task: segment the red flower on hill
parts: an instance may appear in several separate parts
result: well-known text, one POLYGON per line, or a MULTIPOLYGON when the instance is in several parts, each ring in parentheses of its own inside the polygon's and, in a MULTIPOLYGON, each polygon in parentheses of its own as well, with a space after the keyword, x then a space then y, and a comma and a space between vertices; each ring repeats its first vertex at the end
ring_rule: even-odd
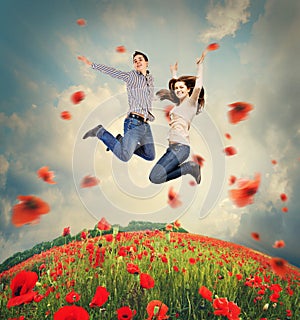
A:
POLYGON ((132 274, 138 274, 140 273, 140 269, 139 269, 138 265, 136 265, 132 263, 127 263, 127 264, 126 268, 129 273, 132 274))
POLYGON ((147 314, 148 312, 148 318, 145 320, 154 320, 152 319, 159 320, 164 320, 169 318, 167 315, 168 309, 167 305, 158 300, 153 300, 149 302, 146 308, 147 314))
POLYGON ((82 307, 73 305, 74 306, 65 306, 61 307, 58 311, 54 313, 54 320, 89 320, 89 315, 87 311, 82 307))
POLYGON ((243 207, 252 203, 253 203, 253 199, 255 194, 257 193, 260 183, 261 178, 260 174, 256 174, 254 180, 243 179, 238 181, 238 189, 234 189, 229 191, 229 196, 236 206, 241 207, 243 207))
POLYGON ((136 310, 131 310, 130 307, 126 306, 122 307, 117 310, 117 319, 120 320, 132 320, 135 314, 136 314, 136 310))
POLYGON ((243 120, 247 119, 248 115, 248 114, 252 109, 253 111, 253 105, 250 104, 246 102, 237 102, 227 105, 231 108, 232 108, 228 113, 229 121, 231 124, 235 124, 243 120))
POLYGON ((81 296, 81 295, 76 292, 73 290, 67 294, 65 299, 66 299, 67 302, 71 304, 72 304, 80 300, 81 296))
POLYGON ((62 236, 65 237, 69 235, 70 235, 70 227, 66 227, 63 229, 63 233, 62 236))
POLYGON ((99 184, 100 180, 97 178, 90 175, 88 175, 84 177, 81 182, 81 188, 86 188, 95 186, 99 184))
POLYGON ((79 104, 83 99, 84 101, 85 95, 86 94, 82 91, 78 91, 74 93, 71 96, 71 101, 75 104, 79 104))
POLYGON ((103 231, 110 230, 111 228, 111 226, 104 217, 98 222, 97 229, 98 227, 98 229, 103 231))
POLYGON ((201 286, 199 290, 199 294, 205 299, 212 302, 213 298, 212 300, 212 293, 207 287, 203 286, 201 286))
POLYGON ((96 290, 96 292, 92 300, 89 305, 91 307, 100 307, 106 303, 110 294, 105 287, 99 286, 98 286, 96 290))
POLYGON ((40 215, 48 213, 50 209, 49 205, 41 199, 32 195, 24 196, 20 194, 17 198, 21 201, 19 203, 13 206, 12 223, 14 226, 19 227, 26 224, 33 224, 38 223, 40 219, 40 215))
POLYGON ((214 312, 215 315, 221 316, 225 316, 230 320, 239 320, 239 315, 241 311, 241 309, 233 302, 228 302, 227 298, 219 298, 213 300, 213 305, 214 309, 217 309, 214 312))
POLYGON ((140 273, 140 284, 142 288, 146 289, 150 289, 154 287, 155 286, 155 282, 153 278, 148 274, 144 273, 140 273))
POLYGON ((37 294, 37 292, 34 292, 33 289, 38 279, 38 275, 35 272, 22 270, 11 280, 10 286, 12 293, 12 297, 8 300, 7 307, 8 308, 28 303, 32 301, 37 294))

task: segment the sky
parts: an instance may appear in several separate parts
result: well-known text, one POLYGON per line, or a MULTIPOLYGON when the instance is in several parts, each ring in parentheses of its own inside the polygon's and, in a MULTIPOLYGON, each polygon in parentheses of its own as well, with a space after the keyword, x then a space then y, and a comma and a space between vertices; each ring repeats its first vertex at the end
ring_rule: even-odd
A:
POLYGON ((211 1, 161 0, 148 1, 68 0, 41 1, 1 0, 0 39, 1 48, 0 57, 1 86, 0 107, 0 263, 17 252, 32 248, 35 244, 53 239, 61 235, 64 228, 69 226, 72 234, 91 228, 104 216, 110 223, 126 226, 132 219, 168 223, 178 219, 188 231, 244 245, 270 255, 283 258, 300 268, 299 236, 300 222, 299 176, 300 160, 299 94, 300 74, 299 54, 300 4, 297 0, 278 1, 272 0, 211 1), (100 123, 114 134, 122 132, 123 122, 128 106, 125 86, 123 82, 91 69, 76 59, 81 54, 94 62, 101 63, 126 71, 132 70, 132 54, 136 49, 145 53, 149 56, 149 70, 154 75, 156 89, 165 88, 170 78, 169 66, 178 60, 179 67, 178 74, 196 74, 195 62, 207 45, 216 42, 220 45, 219 49, 208 54, 204 62, 204 83, 206 104, 204 112, 194 118, 191 130, 191 154, 200 154, 205 160, 202 169, 202 180, 199 186, 190 186, 191 177, 187 176, 161 185, 152 185, 148 178, 150 171, 167 146, 168 125, 164 115, 164 108, 171 103, 154 101, 153 108, 156 119, 151 125, 156 147, 156 159, 151 163, 134 156, 127 164, 114 157, 98 139, 81 140, 85 131, 100 123), (41 216, 39 224, 16 227, 11 224, 12 209, 19 195, 35 195, 48 203, 51 209, 49 213, 41 216), (253 179, 256 173, 261 173, 261 184, 252 204, 241 208, 236 206, 229 197, 229 177, 233 175, 240 179, 253 179), (228 103, 243 101, 253 104, 253 109, 247 119, 237 124, 228 123, 228 103), (50 185, 39 179, 36 171, 46 165, 55 173, 56 184, 50 185), (170 186, 178 193, 182 205, 172 209, 167 202, 170 186), (99 178, 99 184, 91 188, 80 188, 80 182, 86 174, 99 178), (85 99, 75 106, 69 98, 75 91, 84 91, 85 99), (226 157, 223 149, 228 146, 235 146, 237 154, 226 157), (72 120, 64 120, 60 117, 61 111, 70 111, 72 120), (273 248, 274 243, 279 240, 285 241, 285 248, 273 248), (255 241, 251 236, 252 231, 260 234, 260 241, 255 241), (87 25, 79 26, 76 19, 85 19, 87 25), (289 199, 283 203, 279 197, 284 192, 289 199), (117 46, 125 46, 125 52, 116 52, 117 46), (288 206, 288 212, 282 213, 283 206, 288 206), (226 132, 233 138, 226 139, 226 132))

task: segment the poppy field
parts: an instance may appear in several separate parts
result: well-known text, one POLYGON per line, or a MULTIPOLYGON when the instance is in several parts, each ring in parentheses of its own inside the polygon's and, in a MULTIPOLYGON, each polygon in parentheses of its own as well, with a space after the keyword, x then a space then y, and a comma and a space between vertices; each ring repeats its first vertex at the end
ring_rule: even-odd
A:
MULTIPOLYGON (((0 274, 0 297, 1 319, 13 320, 40 319, 79 319, 136 320, 189 319, 252 319, 268 320, 277 319, 296 319, 299 312, 299 289, 300 271, 280 258, 273 258, 239 245, 208 237, 189 233, 174 232, 180 226, 179 222, 167 225, 165 230, 130 232, 119 232, 103 218, 98 224, 98 236, 90 237, 89 231, 81 231, 81 239, 55 247, 36 255, 0 274), (103 235, 103 230, 110 232, 103 235)), ((67 236, 71 230, 66 227, 62 236, 67 236)))

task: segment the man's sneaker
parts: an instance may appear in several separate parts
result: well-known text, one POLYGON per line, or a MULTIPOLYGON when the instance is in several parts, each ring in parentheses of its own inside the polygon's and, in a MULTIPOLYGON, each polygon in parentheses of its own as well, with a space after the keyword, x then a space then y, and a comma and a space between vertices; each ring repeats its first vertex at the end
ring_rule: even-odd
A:
POLYGON ((99 129, 103 127, 102 125, 99 125, 95 127, 88 131, 84 134, 83 139, 85 139, 89 137, 96 137, 97 133, 98 133, 99 129))
MULTIPOLYGON (((121 134, 117 134, 117 136, 115 137, 120 143, 122 139, 123 138, 121 134)), ((111 150, 107 147, 106 150, 107 151, 111 150)))
POLYGON ((191 164, 191 175, 194 177, 197 184, 200 184, 201 180, 201 169, 200 165, 192 161, 191 160, 190 166, 191 164))

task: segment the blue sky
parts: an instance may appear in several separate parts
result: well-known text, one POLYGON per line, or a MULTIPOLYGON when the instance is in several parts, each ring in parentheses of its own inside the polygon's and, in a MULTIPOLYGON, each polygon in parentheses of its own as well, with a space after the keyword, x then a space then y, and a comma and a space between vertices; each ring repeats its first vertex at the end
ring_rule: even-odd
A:
MULTIPOLYGON (((179 218, 185 228, 192 232, 240 243, 274 256, 279 256, 298 266, 300 262, 298 246, 300 221, 300 200, 297 196, 300 185, 299 170, 299 115, 299 52, 300 4, 296 1, 247 0, 235 1, 144 1, 20 1, 1 1, 0 38, 1 45, 0 150, 0 262, 16 252, 30 248, 37 243, 55 238, 61 234, 64 227, 70 226, 72 234, 94 226, 103 215, 110 222, 125 225, 132 219, 169 222, 179 218), (154 76, 157 89, 166 87, 170 76, 169 64, 179 61, 179 74, 195 74, 195 60, 206 46, 213 42, 219 42, 220 48, 206 57, 204 68, 204 84, 206 92, 206 112, 195 118, 191 132, 192 151, 205 157, 201 186, 191 187, 187 176, 161 186, 151 185, 148 175, 154 163, 149 163, 135 157, 125 164, 115 159, 102 144, 92 139, 84 142, 81 138, 85 130, 101 122, 114 133, 120 132, 127 107, 125 88, 123 83, 88 68, 77 60, 77 55, 85 55, 91 60, 125 70, 132 69, 132 53, 139 49, 149 56, 149 69, 154 76), (15 228, 10 221, 12 208, 19 194, 33 194, 45 200, 51 207, 50 213, 41 217, 40 224, 15 228), (262 182, 253 204, 243 208, 236 208, 228 197, 228 179, 230 175, 252 179, 257 171, 262 174, 262 182), (228 104, 237 101, 247 101, 255 106, 247 120, 235 125, 229 124, 227 117, 228 104), (49 185, 37 178, 36 171, 46 165, 55 172, 57 185, 49 185), (167 205, 167 192, 172 185, 180 195, 182 206, 174 210, 167 205), (96 175, 100 180, 99 186, 88 189, 80 189, 80 179, 87 174, 96 175), (87 97, 78 105, 72 105, 69 95, 82 89, 87 97), (235 156, 225 158, 222 148, 232 144, 238 151, 235 156), (71 111, 72 120, 64 121, 59 117, 62 110, 71 111), (276 249, 271 247, 276 240, 285 240, 286 248, 276 249), (251 232, 260 232, 261 242, 255 242, 250 236, 251 232), (78 18, 84 18, 88 23, 83 28, 75 23, 78 18), (288 194, 288 202, 283 204, 280 199, 281 192, 288 194), (126 53, 116 53, 115 48, 121 45, 126 47, 126 53), (289 206, 288 214, 280 212, 283 205, 289 206), (228 132, 233 138, 228 142, 223 135, 228 132), (279 161, 276 167, 270 163, 272 159, 279 161)), ((154 101, 156 120, 152 125, 158 159, 166 148, 167 124, 162 113, 166 103, 154 101)))

